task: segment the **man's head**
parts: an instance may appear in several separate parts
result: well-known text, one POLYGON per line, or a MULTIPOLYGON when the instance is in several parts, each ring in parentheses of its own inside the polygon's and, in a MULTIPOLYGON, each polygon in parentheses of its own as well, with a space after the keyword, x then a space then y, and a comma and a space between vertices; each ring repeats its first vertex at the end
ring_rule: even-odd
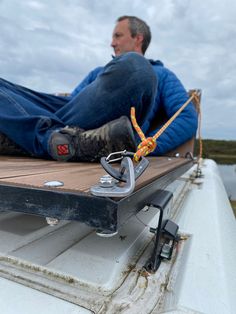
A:
POLYGON ((136 17, 132 16, 122 16, 117 19, 117 23, 114 29, 112 37, 112 41, 111 46, 113 47, 116 57, 124 53, 133 51, 144 55, 146 50, 148 47, 151 40, 151 34, 149 26, 142 20, 136 17))

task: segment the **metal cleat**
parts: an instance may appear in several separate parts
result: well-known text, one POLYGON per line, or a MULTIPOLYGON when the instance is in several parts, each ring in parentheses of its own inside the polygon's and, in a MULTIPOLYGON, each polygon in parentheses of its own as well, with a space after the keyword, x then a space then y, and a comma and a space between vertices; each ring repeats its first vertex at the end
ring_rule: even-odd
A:
POLYGON ((108 157, 101 157, 101 164, 108 174, 107 174, 100 178, 100 182, 98 185, 92 186, 90 190, 93 195, 107 197, 124 197, 132 193, 135 187, 135 181, 144 171, 148 167, 149 162, 146 158, 142 157, 139 163, 135 167, 131 158, 134 154, 129 152, 123 151, 111 153, 108 157), (117 169, 111 166, 111 163, 117 162, 121 161, 120 167, 121 168, 117 169))

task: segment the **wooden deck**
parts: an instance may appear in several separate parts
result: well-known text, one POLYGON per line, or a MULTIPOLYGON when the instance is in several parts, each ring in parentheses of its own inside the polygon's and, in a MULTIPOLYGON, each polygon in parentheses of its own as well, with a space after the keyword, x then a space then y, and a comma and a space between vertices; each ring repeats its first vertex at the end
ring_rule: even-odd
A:
POLYGON ((94 185, 98 184, 100 177, 107 173, 105 171, 99 163, 83 163, 61 162, 22 157, 12 157, 0 156, 0 210, 19 212, 47 217, 52 217, 64 220, 77 220, 95 228, 110 230, 115 230, 132 215, 143 208, 146 204, 152 200, 158 190, 162 190, 191 167, 193 163, 192 159, 181 158, 159 157, 148 158, 150 163, 146 170, 136 182, 136 186, 134 192, 123 198, 117 199, 105 197, 99 197, 95 196, 90 193, 90 187, 94 185), (44 185, 49 181, 59 181, 63 182, 63 186, 59 187, 48 187, 44 185))
MULTIPOLYGON (((99 163, 84 163, 62 162, 52 161, 30 158, 0 156, 0 184, 15 185, 13 186, 56 190, 89 193, 90 187, 93 185, 98 183, 101 176, 105 174, 105 171, 99 163), (63 182, 63 187, 51 187, 49 188, 44 186, 45 182, 54 181, 54 180, 63 182)), ((158 157, 151 158, 148 158, 150 162, 149 166, 143 174, 137 181, 136 186, 136 190, 144 186, 176 168, 189 162, 189 159, 180 158, 158 157)))

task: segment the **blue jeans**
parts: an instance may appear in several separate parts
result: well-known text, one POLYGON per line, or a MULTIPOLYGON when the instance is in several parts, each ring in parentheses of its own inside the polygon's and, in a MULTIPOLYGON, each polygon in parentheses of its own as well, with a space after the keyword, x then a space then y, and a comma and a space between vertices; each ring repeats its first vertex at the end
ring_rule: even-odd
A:
POLYGON ((56 96, 31 90, 22 86, 16 85, 0 78, 0 132, 5 134, 16 143, 30 153, 40 157, 49 157, 48 150, 48 141, 52 132, 67 126, 78 126, 86 130, 96 128, 123 115, 130 117, 130 108, 135 105, 137 121, 142 125, 150 109, 153 105, 157 88, 157 81, 156 76, 149 62, 142 56, 136 53, 131 52, 115 58, 105 66, 103 73, 98 76, 94 81, 82 90, 79 94, 72 98, 68 97, 56 96))

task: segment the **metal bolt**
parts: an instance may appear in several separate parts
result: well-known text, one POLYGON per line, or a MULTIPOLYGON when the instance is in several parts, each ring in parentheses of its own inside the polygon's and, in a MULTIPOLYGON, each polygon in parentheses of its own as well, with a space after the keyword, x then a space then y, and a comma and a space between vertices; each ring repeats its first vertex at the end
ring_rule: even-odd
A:
POLYGON ((53 226, 57 225, 59 222, 60 221, 56 218, 48 217, 46 217, 46 221, 48 225, 53 226))
POLYGON ((115 181, 109 174, 105 174, 107 175, 104 175, 101 177, 99 183, 100 181, 100 186, 103 187, 111 187, 115 185, 115 181))
POLYGON ((167 244, 164 244, 163 248, 162 246, 161 255, 162 257, 167 258, 170 256, 171 248, 171 246, 167 244))

